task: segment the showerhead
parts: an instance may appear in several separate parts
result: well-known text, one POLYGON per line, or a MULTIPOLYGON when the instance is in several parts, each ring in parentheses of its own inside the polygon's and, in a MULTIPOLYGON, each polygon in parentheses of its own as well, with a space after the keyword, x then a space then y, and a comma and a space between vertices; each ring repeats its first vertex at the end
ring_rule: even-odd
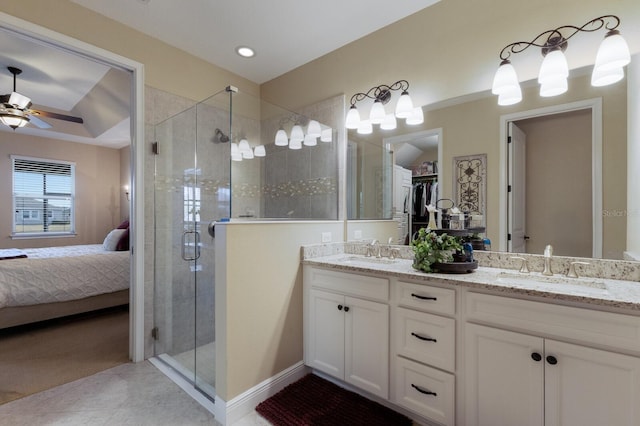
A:
POLYGON ((216 128, 215 131, 215 135, 214 142, 224 143, 229 142, 229 137, 222 132, 219 128, 216 128))

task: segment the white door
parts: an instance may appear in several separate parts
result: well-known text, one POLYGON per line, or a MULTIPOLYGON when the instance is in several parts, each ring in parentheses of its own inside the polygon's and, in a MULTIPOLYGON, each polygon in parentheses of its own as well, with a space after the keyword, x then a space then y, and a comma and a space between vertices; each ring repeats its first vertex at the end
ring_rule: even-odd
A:
POLYGON ((340 379, 344 379, 344 344, 345 340, 344 329, 344 296, 318 290, 312 289, 309 318, 308 348, 308 353, 305 353, 305 363, 310 366, 340 379))
POLYGON ((356 298, 345 297, 345 381, 383 398, 388 398, 389 387, 389 308, 386 304, 368 301, 356 298))
POLYGON ((510 142, 508 145, 508 183, 510 190, 508 193, 508 233, 512 236, 507 245, 509 252, 520 253, 526 252, 526 135, 513 122, 509 122, 508 134, 510 142))
POLYGON ((640 358, 549 340, 545 340, 545 426, 573 426, 596 425, 635 426, 640 425, 640 358))
POLYGON ((544 365, 542 361, 544 345, 543 339, 536 337, 468 323, 465 327, 466 358, 465 386, 466 390, 466 406, 465 413, 467 426, 544 426, 544 365))

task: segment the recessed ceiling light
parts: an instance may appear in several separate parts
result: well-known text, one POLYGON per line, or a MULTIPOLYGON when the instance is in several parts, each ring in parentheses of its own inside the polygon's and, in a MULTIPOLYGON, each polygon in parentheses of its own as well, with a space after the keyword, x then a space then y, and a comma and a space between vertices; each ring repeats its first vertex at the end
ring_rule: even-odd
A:
POLYGON ((241 56, 246 58, 250 58, 256 55, 253 49, 249 47, 245 46, 240 46, 236 48, 236 53, 241 56))

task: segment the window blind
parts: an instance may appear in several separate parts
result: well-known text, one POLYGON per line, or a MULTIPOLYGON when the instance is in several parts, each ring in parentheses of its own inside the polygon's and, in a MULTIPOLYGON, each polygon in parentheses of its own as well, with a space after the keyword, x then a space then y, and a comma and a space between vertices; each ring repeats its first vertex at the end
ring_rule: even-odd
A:
POLYGON ((69 233, 74 232, 73 214, 74 208, 74 164, 70 163, 36 159, 13 157, 13 190, 14 212, 14 234, 69 233))

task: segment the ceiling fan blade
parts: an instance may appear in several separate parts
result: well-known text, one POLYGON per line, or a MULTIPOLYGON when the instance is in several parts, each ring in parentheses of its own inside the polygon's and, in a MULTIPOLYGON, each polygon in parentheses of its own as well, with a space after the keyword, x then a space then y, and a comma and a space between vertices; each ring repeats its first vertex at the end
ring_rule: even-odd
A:
POLYGON ((83 124, 83 118, 73 116, 56 113, 47 111, 35 110, 29 110, 29 112, 32 116, 37 115, 50 118, 67 121, 83 124))
POLYGON ((48 129, 52 127, 50 124, 42 120, 34 115, 29 115, 29 122, 39 128, 44 129, 48 129))

